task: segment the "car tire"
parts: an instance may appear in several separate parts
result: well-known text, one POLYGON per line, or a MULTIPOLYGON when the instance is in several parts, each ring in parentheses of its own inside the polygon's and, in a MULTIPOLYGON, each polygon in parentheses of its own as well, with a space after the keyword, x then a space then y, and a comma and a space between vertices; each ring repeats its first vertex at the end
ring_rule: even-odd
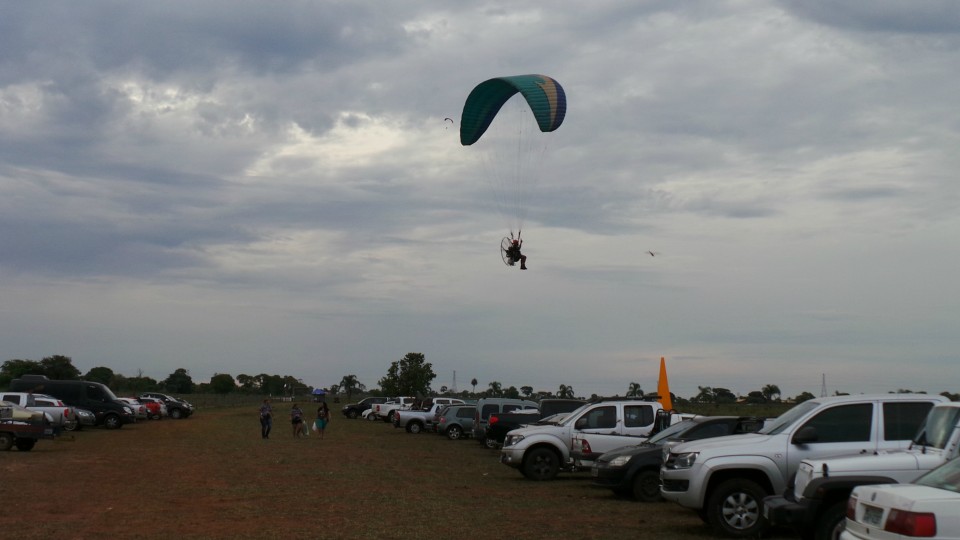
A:
POLYGON ((529 479, 536 481, 546 481, 555 478, 559 470, 559 457, 554 451, 547 448, 535 448, 530 451, 523 462, 523 473, 529 479))
POLYGON ((16 439, 11 433, 0 432, 0 451, 5 451, 10 450, 13 446, 16 439))
POLYGON ((80 425, 78 421, 71 421, 73 422, 68 422, 63 425, 63 430, 65 431, 72 432, 78 430, 80 425))
POLYGON ((419 434, 422 431, 423 427, 419 422, 409 422, 407 426, 407 432, 415 434, 419 434))
POLYGON ((634 476, 632 484, 632 495, 637 501, 650 503, 662 500, 660 489, 659 470, 646 469, 640 471, 634 476))
POLYGON ((350 409, 347 413, 347 417, 350 419, 356 419, 359 415, 357 410, 355 409, 350 409))
POLYGON ((169 416, 174 419, 179 419, 183 418, 183 412, 182 410, 178 408, 173 409, 169 411, 169 416))
POLYGON ((461 427, 455 425, 449 427, 446 432, 446 436, 451 440, 457 440, 463 437, 463 431, 461 427))
POLYGON ((496 439, 492 438, 485 438, 484 441, 484 446, 489 449, 494 449, 498 448, 499 444, 496 439))
POLYGON ((814 530, 814 540, 838 540, 842 531, 845 529, 846 519, 846 499, 834 504, 824 511, 817 523, 814 530))
POLYGON ((122 422, 119 416, 111 414, 104 417, 103 424, 106 429, 118 429, 122 426, 122 422))
POLYGON ((19 451, 29 451, 33 449, 36 443, 36 439, 26 439, 22 438, 16 440, 15 443, 16 446, 19 451))
POLYGON ((755 482, 745 479, 731 479, 720 484, 708 498, 706 511, 708 523, 721 535, 736 538, 759 537, 766 527, 766 523, 762 517, 762 502, 767 493, 755 482))
POLYGON ((389 423, 393 423, 396 416, 396 411, 390 411, 387 416, 385 420, 385 421, 389 423))

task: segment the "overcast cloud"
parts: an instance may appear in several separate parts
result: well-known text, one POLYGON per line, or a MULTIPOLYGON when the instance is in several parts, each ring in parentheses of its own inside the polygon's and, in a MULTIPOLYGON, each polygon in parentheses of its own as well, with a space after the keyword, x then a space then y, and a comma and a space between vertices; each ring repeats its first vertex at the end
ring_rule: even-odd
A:
POLYGON ((564 383, 581 395, 624 393, 632 380, 654 391, 660 356, 666 357, 672 390, 687 398, 706 385, 743 393, 776 383, 786 395, 827 392, 960 391, 960 257, 958 96, 960 92, 960 4, 950 0, 539 2, 208 2, 3 2, 0 24, 0 337, 3 360, 68 355, 82 372, 97 366, 161 379, 182 366, 200 383, 216 373, 293 375, 314 386, 327 386, 352 373, 370 388, 407 352, 423 352, 438 376, 433 386, 491 382, 554 391, 564 383), (508 230, 481 166, 459 140, 456 123, 469 90, 486 78, 527 73, 550 74, 566 89, 568 108, 565 124, 552 134, 523 229, 530 270, 506 267, 495 250, 508 230))

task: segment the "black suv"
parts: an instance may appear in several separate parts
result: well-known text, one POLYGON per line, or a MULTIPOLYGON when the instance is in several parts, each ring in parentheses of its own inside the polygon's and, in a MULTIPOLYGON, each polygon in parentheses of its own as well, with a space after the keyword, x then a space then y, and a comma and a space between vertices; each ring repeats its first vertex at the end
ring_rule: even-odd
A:
POLYGON ((189 403, 184 400, 179 399, 169 395, 153 392, 145 392, 140 394, 140 397, 148 397, 158 399, 165 403, 169 417, 175 419, 180 419, 189 417, 194 412, 194 407, 189 403))
POLYGON ((342 408, 343 415, 351 419, 355 419, 361 416, 363 412, 371 408, 375 404, 380 404, 384 403, 389 399, 386 397, 368 397, 356 403, 352 403, 347 405, 342 408))

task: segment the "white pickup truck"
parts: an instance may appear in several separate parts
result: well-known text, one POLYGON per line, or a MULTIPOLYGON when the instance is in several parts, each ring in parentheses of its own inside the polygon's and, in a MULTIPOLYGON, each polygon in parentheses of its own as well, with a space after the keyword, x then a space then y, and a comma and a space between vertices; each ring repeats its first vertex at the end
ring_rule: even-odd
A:
POLYGON ((960 402, 937 404, 929 413, 907 450, 883 451, 868 455, 815 460, 811 459, 801 461, 793 485, 783 494, 764 498, 764 514, 770 524, 795 528, 806 538, 821 540, 836 539, 844 528, 847 500, 854 487, 867 484, 910 483, 924 473, 960 456, 960 402))
POLYGON ((417 409, 399 410, 395 411, 393 425, 397 428, 403 428, 410 433, 419 433, 423 431, 432 431, 434 426, 434 420, 436 415, 440 409, 452 404, 464 404, 464 401, 456 398, 435 398, 429 406, 417 409))
POLYGON ((63 404, 63 402, 56 398, 42 394, 34 394, 26 392, 4 392, 0 394, 0 400, 14 403, 30 410, 42 412, 46 415, 48 422, 55 428, 63 429, 69 431, 76 429, 78 425, 78 420, 74 408, 63 404), (38 397, 43 398, 43 403, 57 403, 53 406, 46 406, 36 401, 38 397))
POLYGON ((579 469, 589 469, 601 455, 610 451, 627 446, 636 446, 663 429, 687 419, 694 418, 694 414, 679 413, 660 409, 657 413, 657 428, 646 435, 639 436, 627 434, 578 432, 574 436, 571 446, 571 456, 574 461, 574 465, 579 469))
POLYGON ((638 443, 653 430, 657 413, 663 407, 659 402, 622 399, 589 402, 570 413, 558 423, 540 423, 511 431, 506 436, 500 455, 501 463, 518 469, 530 480, 552 480, 561 470, 570 471, 577 470, 570 453, 574 437, 583 433, 599 433, 635 436, 638 443))
POLYGON ((767 522, 762 519, 763 498, 783 492, 802 460, 872 453, 885 450, 906 449, 932 406, 949 401, 945 397, 923 394, 879 394, 825 397, 800 403, 770 422, 758 433, 727 436, 685 443, 670 449, 661 468, 661 493, 663 498, 695 511, 721 535, 736 537, 758 537, 764 530, 767 522))

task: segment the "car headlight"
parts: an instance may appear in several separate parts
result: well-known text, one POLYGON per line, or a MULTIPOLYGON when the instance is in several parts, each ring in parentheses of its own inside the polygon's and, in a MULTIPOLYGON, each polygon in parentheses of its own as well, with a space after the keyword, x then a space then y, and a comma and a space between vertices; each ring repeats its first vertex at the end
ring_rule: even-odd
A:
POLYGON ((524 439, 524 435, 511 435, 506 437, 504 442, 504 446, 511 446, 515 445, 524 439))
POLYGON ((673 462, 674 468, 679 469, 687 469, 693 466, 700 452, 687 452, 683 453, 677 454, 673 462))
POLYGON ((134 414, 132 409, 130 407, 126 406, 124 406, 124 409, 126 413, 131 415, 134 414))
POLYGON ((618 468, 626 466, 630 460, 632 456, 625 455, 623 456, 619 456, 615 458, 609 462, 609 467, 614 468, 618 468))

